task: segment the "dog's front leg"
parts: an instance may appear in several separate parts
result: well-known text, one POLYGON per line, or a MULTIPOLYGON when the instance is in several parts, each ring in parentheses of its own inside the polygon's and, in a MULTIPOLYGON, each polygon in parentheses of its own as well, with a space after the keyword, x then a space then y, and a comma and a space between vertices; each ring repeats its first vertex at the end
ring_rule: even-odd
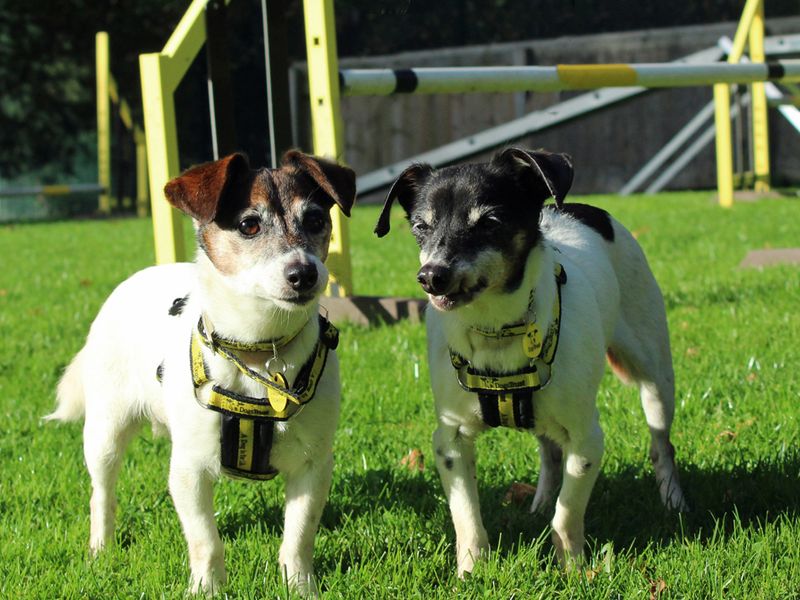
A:
POLYGON ((313 550, 316 533, 330 489, 333 466, 333 457, 329 454, 327 458, 321 460, 317 463, 307 462, 303 464, 296 470, 285 474, 286 488, 286 501, 284 531, 279 557, 281 571, 290 585, 302 594, 316 596, 318 592, 313 572, 313 550))
POLYGON ((456 534, 458 576, 463 578, 465 574, 472 571, 477 560, 489 550, 488 537, 481 518, 477 484, 474 444, 474 438, 463 435, 457 426, 448 426, 440 423, 433 436, 437 468, 447 497, 456 534))
POLYGON ((202 592, 210 595, 217 592, 226 579, 224 563, 224 551, 214 518, 213 499, 213 479, 199 460, 193 461, 177 452, 173 444, 173 454, 170 467, 169 484, 171 494, 188 544, 191 573, 191 589, 193 593, 202 592))
POLYGON ((591 491, 598 476, 604 448, 603 433, 595 417, 594 427, 583 436, 579 437, 569 432, 570 437, 563 449, 565 460, 562 486, 556 504, 555 514, 552 521, 553 533, 552 538, 559 559, 568 570, 583 562, 584 530, 584 517, 591 491))

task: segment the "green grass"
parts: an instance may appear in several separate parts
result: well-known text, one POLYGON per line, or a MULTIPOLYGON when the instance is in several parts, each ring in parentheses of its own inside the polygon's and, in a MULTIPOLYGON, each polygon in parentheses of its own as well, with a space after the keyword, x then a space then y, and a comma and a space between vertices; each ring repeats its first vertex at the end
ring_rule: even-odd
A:
MULTIPOLYGON (((680 518, 662 510, 647 458, 648 438, 635 391, 607 376, 597 398, 606 435, 605 463, 588 508, 589 575, 563 575, 555 563, 545 518, 528 515, 527 506, 503 505, 503 495, 512 481, 535 482, 538 467, 535 440, 511 431, 494 431, 479 439, 479 479, 484 517, 495 552, 467 582, 455 578, 454 537, 440 484, 430 459, 422 472, 401 467, 400 459, 414 447, 429 455, 434 416, 426 363, 423 327, 407 323, 373 328, 342 326, 343 410, 335 445, 336 459, 333 488, 317 540, 315 562, 325 595, 334 598, 442 597, 649 598, 664 586, 661 598, 800 598, 800 453, 796 444, 800 436, 800 349, 800 274, 795 266, 743 271, 737 265, 749 249, 794 246, 800 242, 800 202, 774 199, 721 211, 701 193, 630 198, 594 197, 588 200, 610 210, 638 235, 664 291, 671 327, 678 396, 673 439, 692 512, 680 518)), ((119 281, 153 261, 149 220, 119 220, 0 226, 0 410, 0 598, 181 598, 188 582, 186 548, 166 487, 169 441, 146 433, 131 445, 119 483, 117 546, 94 562, 87 555, 89 480, 82 463, 81 426, 42 425, 39 418, 51 409, 58 375, 82 343, 98 306, 119 281)), ((226 548, 230 598, 285 597, 276 566, 282 515, 282 483, 246 484, 222 479, 215 492, 218 520, 226 548)), ((378 241, 371 233, 378 208, 357 209, 351 226, 357 292, 374 295, 417 295, 415 246, 398 209, 390 237, 378 241)))

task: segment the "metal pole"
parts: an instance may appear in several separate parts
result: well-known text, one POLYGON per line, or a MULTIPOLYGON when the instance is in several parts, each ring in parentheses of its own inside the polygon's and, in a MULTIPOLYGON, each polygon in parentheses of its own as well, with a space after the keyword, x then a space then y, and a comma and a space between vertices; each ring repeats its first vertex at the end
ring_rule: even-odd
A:
POLYGON ((216 160, 237 150, 236 141, 234 103, 230 71, 230 61, 227 40, 227 19, 225 2, 221 0, 212 0, 206 5, 205 14, 206 36, 207 80, 210 124, 212 139, 213 156, 216 160))
POLYGON ((168 204, 164 196, 163 187, 169 179, 177 175, 180 169, 179 162, 173 90, 165 76, 164 62, 168 59, 159 53, 140 55, 140 67, 150 186, 151 210, 153 222, 156 264, 160 264, 185 261, 186 255, 181 213, 168 204))
MULTIPOLYGON (((764 82, 752 83, 750 87, 751 101, 752 144, 754 160, 753 165, 755 179, 754 188, 755 192, 767 192, 770 188, 770 167, 768 121, 768 112, 765 86, 764 82)), ((749 31, 749 46, 750 60, 754 63, 765 63, 764 40, 764 5, 763 0, 759 0, 749 31)))
POLYGON ((261 0, 262 18, 267 89, 268 127, 270 142, 271 166, 277 168, 283 153, 292 147, 292 130, 288 73, 288 47, 286 13, 286 0, 261 0))
MULTIPOLYGON (((344 148, 339 93, 338 62, 335 34, 333 0, 304 0, 305 29, 309 78, 309 90, 313 131, 313 146, 315 154, 342 161, 344 148)), ((332 277, 327 292, 332 296, 348 296, 353 294, 352 275, 349 251, 349 234, 347 224, 339 210, 334 209, 332 213, 333 227, 327 264, 332 277)))
POLYGON ((96 37, 96 96, 97 118, 97 141, 98 183, 105 190, 98 195, 98 209, 101 214, 109 214, 111 209, 110 197, 111 181, 111 131, 109 85, 109 38, 107 32, 97 32, 96 37))

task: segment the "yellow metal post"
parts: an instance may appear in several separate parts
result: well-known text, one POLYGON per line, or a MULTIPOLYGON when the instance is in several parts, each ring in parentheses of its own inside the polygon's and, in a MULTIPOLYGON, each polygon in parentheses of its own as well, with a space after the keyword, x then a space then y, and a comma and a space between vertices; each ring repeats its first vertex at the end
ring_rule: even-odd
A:
POLYGON ((98 182, 105 190, 99 194, 98 207, 99 212, 103 214, 109 214, 111 209, 110 193, 111 189, 111 129, 109 88, 110 84, 109 39, 107 32, 97 32, 96 37, 96 90, 98 182))
POLYGON ((156 264, 184 261, 186 256, 182 225, 181 214, 166 202, 163 189, 167 181, 179 173, 179 165, 173 87, 165 81, 163 63, 167 58, 158 53, 140 55, 140 68, 150 186, 151 209, 153 222, 156 264))
MULTIPOLYGON (((714 84, 716 143, 717 177, 719 204, 724 207, 731 207, 733 203, 733 163, 730 106, 730 86, 726 84, 714 84)), ((760 4, 762 0, 746 0, 733 42, 733 46, 727 60, 728 63, 738 63, 742 55, 750 33, 750 29, 760 4)))
MULTIPOLYGON (((307 51, 314 154, 342 161, 344 148, 340 106, 340 95, 338 73, 338 59, 335 32, 333 0, 304 0, 305 31, 307 51)), ((353 294, 352 273, 349 250, 349 233, 347 223, 339 210, 334 210, 332 217, 333 227, 327 265, 331 274, 328 292, 330 296, 347 296, 353 294)))
POLYGON ((717 84, 713 85, 715 109, 716 149, 718 200, 720 205, 727 208, 733 206, 733 167, 732 144, 730 110, 730 89, 728 84, 717 84))
POLYGON ((148 205, 149 201, 147 167, 147 155, 145 135, 143 130, 137 125, 134 125, 133 133, 135 146, 136 189, 136 202, 137 216, 145 218, 148 214, 148 205))
MULTIPOLYGON (((752 135, 755 180, 754 187, 756 192, 767 192, 770 188, 770 163, 769 146, 767 101, 764 82, 752 83, 750 87, 751 97, 752 135)), ((764 38, 764 2, 759 0, 749 31, 749 48, 750 58, 753 63, 765 63, 764 38)))

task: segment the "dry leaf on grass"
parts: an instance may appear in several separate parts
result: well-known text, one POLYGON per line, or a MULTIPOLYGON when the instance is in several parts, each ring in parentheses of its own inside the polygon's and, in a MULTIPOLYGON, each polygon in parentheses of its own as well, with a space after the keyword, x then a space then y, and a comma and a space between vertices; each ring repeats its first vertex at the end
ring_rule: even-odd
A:
POLYGON ((424 455, 420 450, 415 448, 409 451, 409 453, 402 458, 399 465, 403 466, 412 471, 424 471, 424 455))
POLYGON ((8 291, 5 289, 0 289, 0 297, 4 297, 8 295, 8 291))
POLYGON ((696 357, 700 355, 699 349, 698 349, 694 347, 690 347, 686 349, 686 355, 690 357, 696 357))
POLYGON ((749 382, 753 382, 757 380, 758 376, 755 372, 751 372, 746 376, 746 380, 749 382))
POLYGON ((642 235, 651 231, 651 229, 649 226, 645 226, 640 228, 635 229, 631 232, 633 236, 635 239, 639 239, 642 235))
POLYGON ((717 435, 717 439, 721 441, 729 441, 727 442, 733 441, 737 437, 737 433, 732 430, 723 430, 717 435))
POLYGON ((663 579, 659 578, 659 579, 650 582, 650 600, 658 600, 663 592, 667 589, 667 585, 663 579))
POLYGON ((503 499, 503 505, 507 506, 512 503, 518 505, 526 504, 526 501, 536 493, 536 487, 526 483, 518 482, 514 482, 507 490, 503 499))
POLYGON ((93 284, 92 280, 85 278, 79 280, 79 285, 82 287, 88 287, 92 285, 93 284))

